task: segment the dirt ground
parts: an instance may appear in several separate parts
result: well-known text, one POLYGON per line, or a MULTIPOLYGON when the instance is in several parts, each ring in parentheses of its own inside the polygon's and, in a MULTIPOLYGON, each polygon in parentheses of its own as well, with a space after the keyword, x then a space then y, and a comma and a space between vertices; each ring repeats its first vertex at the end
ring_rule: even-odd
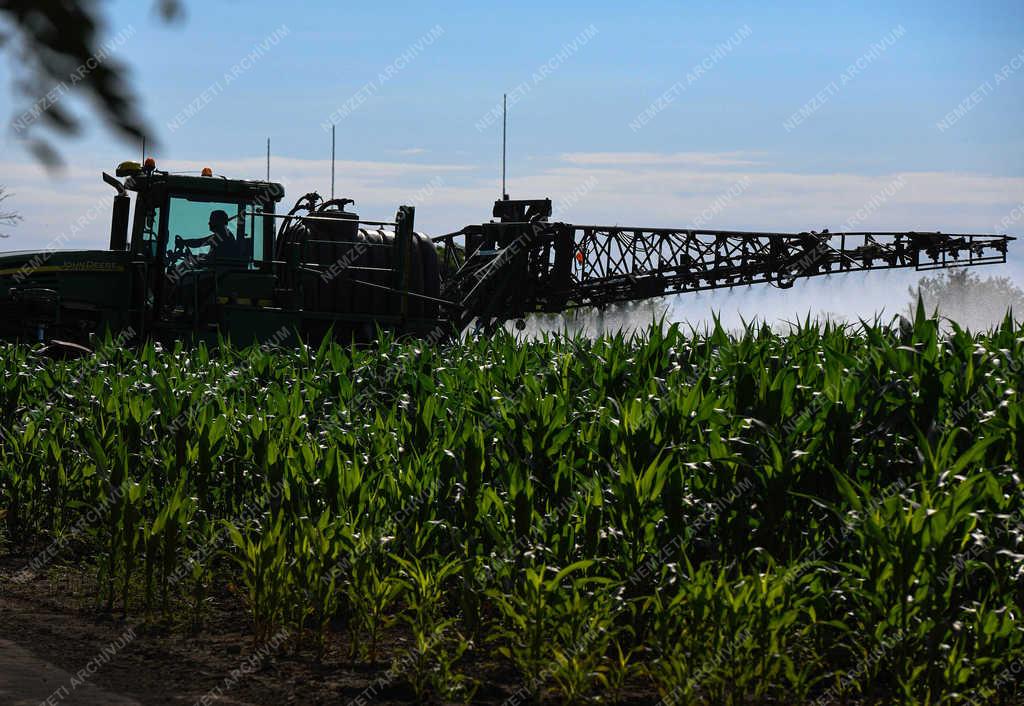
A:
MULTIPOLYGON (((191 636, 182 626, 171 629, 116 610, 111 614, 95 607, 89 576, 75 571, 50 570, 21 583, 12 579, 24 562, 10 555, 0 558, 0 703, 14 706, 43 704, 125 706, 160 704, 256 706, 289 704, 392 705, 414 703, 413 693, 401 678, 387 680, 391 660, 408 652, 408 637, 390 634, 382 646, 382 658, 374 665, 352 662, 343 635, 333 633, 323 659, 318 663, 309 647, 296 651, 286 644, 259 654, 241 607, 221 598, 212 601, 203 629, 191 636)), ((520 689, 520 678, 505 660, 480 658, 460 668, 481 682, 472 703, 501 704, 520 689)), ((657 699, 653 693, 634 693, 629 704, 655 703, 657 699)))
POLYGON ((0 702, 12 706, 35 706, 41 703, 52 702, 65 694, 76 703, 86 706, 137 706, 139 701, 106 691, 86 681, 77 681, 75 676, 38 657, 15 643, 0 639, 0 702))

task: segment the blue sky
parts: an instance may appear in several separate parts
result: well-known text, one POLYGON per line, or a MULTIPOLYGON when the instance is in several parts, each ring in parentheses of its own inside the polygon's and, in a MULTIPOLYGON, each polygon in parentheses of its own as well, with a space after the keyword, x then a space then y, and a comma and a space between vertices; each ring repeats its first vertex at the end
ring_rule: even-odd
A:
MULTIPOLYGON (((510 117, 510 180, 512 196, 563 199, 565 220, 643 225, 687 225, 716 203, 708 228, 836 229, 896 178, 906 185, 857 223, 858 227, 1024 232, 1014 209, 1024 201, 1024 66, 1024 7, 1021 2, 702 3, 654 2, 470 3, 190 2, 184 22, 169 26, 157 20, 150 2, 105 2, 108 36, 131 32, 117 53, 133 65, 132 80, 161 147, 153 152, 162 165, 195 170, 208 164, 229 176, 261 177, 265 138, 273 139, 273 172, 293 197, 312 189, 329 190, 329 135, 321 126, 334 115, 338 126, 338 189, 355 198, 364 215, 386 215, 400 202, 416 201, 419 227, 435 234, 486 218, 497 189, 500 126, 476 127, 506 91, 516 94, 510 117), (674 99, 637 130, 629 124, 675 86, 674 99), (227 85, 223 76, 273 35, 278 38, 227 85), (973 105, 943 130, 937 123, 966 100, 973 105), (197 100, 202 108, 175 130, 170 124, 197 100), (736 184, 748 184, 723 207, 720 197, 736 184), (783 126, 802 107, 810 110, 796 128, 783 126), (219 88, 207 102, 201 93, 219 81, 219 88), (338 120, 340 107, 360 103, 338 120)), ((59 142, 69 166, 63 176, 48 175, 31 163, 10 129, 1 135, 0 177, 27 218, 0 247, 41 247, 90 209, 97 211, 71 240, 79 247, 101 246, 109 216, 92 207, 106 192, 97 174, 140 152, 92 122, 81 139, 59 142)), ((887 304, 895 287, 903 300, 908 275, 872 275, 797 287, 798 294, 754 291, 721 297, 722 305, 751 313, 833 304, 863 313, 887 304)), ((14 115, 9 63, 0 68, 0 114, 14 115)), ((1023 257, 1001 271, 1024 281, 1023 257)))

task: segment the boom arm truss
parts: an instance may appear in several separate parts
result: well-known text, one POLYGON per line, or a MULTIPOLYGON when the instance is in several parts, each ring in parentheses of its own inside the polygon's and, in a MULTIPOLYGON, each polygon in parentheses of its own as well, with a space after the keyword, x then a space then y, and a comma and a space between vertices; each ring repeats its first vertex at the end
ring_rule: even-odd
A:
POLYGON ((556 312, 583 306, 598 306, 667 295, 755 284, 770 284, 783 288, 791 287, 796 279, 849 272, 907 268, 923 270, 1005 263, 1010 236, 929 232, 823 232, 784 233, 582 225, 548 222, 550 201, 498 201, 494 213, 502 219, 434 239, 444 246, 446 277, 442 287, 445 298, 458 303, 461 311, 452 315, 464 324, 475 318, 494 323, 534 312, 556 312), (464 237, 464 261, 456 257, 458 237, 464 237))
POLYGON ((764 283, 789 288, 796 279, 838 273, 911 267, 922 270, 1006 262, 1008 236, 903 232, 802 233, 798 234, 723 231, 627 228, 595 226, 570 226, 578 253, 571 283, 571 299, 579 305, 596 305, 644 298, 652 296, 764 283))

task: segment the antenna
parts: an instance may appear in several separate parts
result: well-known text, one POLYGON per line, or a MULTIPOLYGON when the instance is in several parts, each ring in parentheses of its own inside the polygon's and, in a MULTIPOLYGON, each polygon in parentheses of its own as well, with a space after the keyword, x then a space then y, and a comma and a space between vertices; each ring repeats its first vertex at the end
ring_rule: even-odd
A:
POLYGON ((142 137, 142 154, 140 162, 144 164, 145 160, 146 144, 146 139, 144 134, 142 137))
POLYGON ((335 133, 336 125, 332 124, 331 167, 331 199, 334 200, 335 188, 335 133))
POLYGON ((502 145, 502 198, 507 201, 508 197, 506 186, 506 172, 507 150, 507 94, 503 94, 503 122, 502 145))
POLYGON ((270 165, 271 143, 269 136, 267 139, 266 165, 266 181, 269 182, 270 180, 270 165))

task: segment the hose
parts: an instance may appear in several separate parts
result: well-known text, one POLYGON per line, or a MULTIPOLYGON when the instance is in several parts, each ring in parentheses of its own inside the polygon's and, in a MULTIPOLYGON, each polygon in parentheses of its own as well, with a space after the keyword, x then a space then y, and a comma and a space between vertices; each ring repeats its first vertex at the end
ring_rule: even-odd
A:
POLYGON ((275 258, 279 260, 283 258, 286 239, 285 236, 291 228, 293 220, 292 216, 296 215, 299 211, 304 210, 311 214, 316 208, 316 203, 323 198, 316 192, 310 192, 299 198, 293 207, 286 215, 278 231, 275 247, 275 258))
POLYGON ((353 199, 345 198, 340 198, 338 199, 334 199, 328 200, 321 204, 317 211, 318 212, 322 212, 333 206, 338 208, 338 210, 343 211, 347 205, 356 203, 353 199))

